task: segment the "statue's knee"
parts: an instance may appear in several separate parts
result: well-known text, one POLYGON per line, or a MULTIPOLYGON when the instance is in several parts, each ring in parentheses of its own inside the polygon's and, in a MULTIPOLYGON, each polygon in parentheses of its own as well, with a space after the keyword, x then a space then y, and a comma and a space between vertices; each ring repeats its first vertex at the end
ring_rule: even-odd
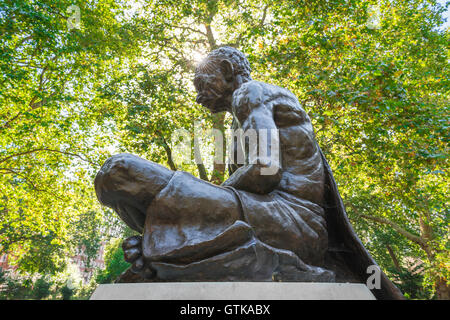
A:
POLYGON ((105 177, 111 176, 111 172, 114 171, 122 170, 126 168, 126 163, 124 158, 121 153, 117 155, 112 156, 106 160, 97 174, 96 178, 94 182, 96 185, 100 184, 104 181, 105 177))
POLYGON ((141 203, 146 203, 151 199, 168 183, 174 172, 158 164, 127 153, 121 153, 113 156, 106 160, 96 177, 94 183, 97 196, 101 203, 111 206, 111 202, 119 196, 123 198, 141 203))
POLYGON ((135 157, 137 157, 129 154, 123 153, 112 156, 106 160, 97 174, 95 179, 94 184, 98 199, 104 204, 108 205, 109 204, 104 202, 106 201, 105 195, 110 192, 113 192, 117 185, 123 183, 127 180, 126 175, 130 168, 130 160, 135 157))
POLYGON ((104 168, 105 173, 109 174, 110 175, 114 175, 114 173, 121 172, 127 172, 130 168, 133 162, 140 158, 136 156, 129 154, 125 153, 121 153, 121 154, 114 155, 107 159, 105 163, 102 168, 103 169, 104 168))

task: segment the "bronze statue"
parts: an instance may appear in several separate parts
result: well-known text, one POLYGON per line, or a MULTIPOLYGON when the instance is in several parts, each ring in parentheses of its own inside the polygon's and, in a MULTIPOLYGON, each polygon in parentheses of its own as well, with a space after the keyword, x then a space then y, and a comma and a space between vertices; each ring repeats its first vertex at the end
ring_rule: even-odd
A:
MULTIPOLYGON (((124 240, 125 260, 132 263, 131 270, 139 276, 133 281, 290 281, 313 282, 366 282, 368 266, 376 264, 362 244, 351 227, 330 168, 316 141, 310 119, 293 94, 285 89, 250 79, 250 64, 241 52, 231 47, 222 47, 211 52, 196 70, 194 82, 197 93, 197 102, 214 113, 224 111, 232 112, 234 129, 278 130, 280 152, 279 157, 274 159, 259 155, 243 164, 230 165, 230 177, 220 187, 196 178, 186 172, 172 171, 160 165, 129 154, 119 154, 108 159, 95 178, 95 188, 99 202, 114 209, 129 227, 143 234, 124 240), (275 168, 272 174, 261 174, 269 168, 275 168)), ((404 297, 382 272, 380 289, 371 290, 378 299, 395 299, 404 297)), ((264 147, 257 139, 256 150, 264 147)))

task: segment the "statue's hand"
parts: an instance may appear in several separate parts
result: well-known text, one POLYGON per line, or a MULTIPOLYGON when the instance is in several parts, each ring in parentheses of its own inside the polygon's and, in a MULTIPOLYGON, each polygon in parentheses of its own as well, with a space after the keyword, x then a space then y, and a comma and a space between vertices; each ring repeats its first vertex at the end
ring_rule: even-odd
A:
POLYGON ((265 169, 272 168, 264 162, 257 158, 257 164, 248 164, 238 168, 226 181, 221 184, 223 186, 231 186, 237 189, 259 194, 266 194, 270 192, 277 186, 281 179, 281 170, 277 167, 273 174, 262 174, 261 170, 265 169))
POLYGON ((122 246, 124 253, 124 258, 127 262, 132 264, 131 271, 136 274, 141 274, 145 278, 151 278, 154 276, 154 272, 148 265, 147 267, 145 261, 142 255, 142 236, 133 236, 128 238, 123 241, 122 246))

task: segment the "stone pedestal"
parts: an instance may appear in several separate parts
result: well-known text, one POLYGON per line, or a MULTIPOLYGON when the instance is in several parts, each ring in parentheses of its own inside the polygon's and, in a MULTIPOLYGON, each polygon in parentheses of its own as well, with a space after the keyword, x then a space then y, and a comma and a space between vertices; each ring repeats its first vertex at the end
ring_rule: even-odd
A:
POLYGON ((165 283, 137 283, 105 284, 99 285, 91 297, 91 300, 376 300, 370 291, 364 284, 346 283, 310 283, 288 282, 167 282, 165 283))

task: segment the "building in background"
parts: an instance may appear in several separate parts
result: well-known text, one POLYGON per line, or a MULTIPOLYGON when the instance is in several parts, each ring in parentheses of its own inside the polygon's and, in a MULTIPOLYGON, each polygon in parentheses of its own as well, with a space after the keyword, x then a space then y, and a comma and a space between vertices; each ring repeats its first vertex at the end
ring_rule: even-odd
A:
POLYGON ((84 246, 77 249, 76 255, 71 258, 71 261, 78 266, 79 271, 84 283, 89 282, 94 273, 95 269, 103 269, 105 265, 104 262, 104 254, 105 244, 106 243, 102 242, 98 252, 94 259, 91 260, 89 265, 87 265, 88 259, 87 255, 85 254, 85 250, 84 246))
POLYGON ((6 254, 4 254, 0 256, 0 269, 4 270, 14 270, 18 267, 12 266, 10 266, 8 262, 8 255, 6 254))

